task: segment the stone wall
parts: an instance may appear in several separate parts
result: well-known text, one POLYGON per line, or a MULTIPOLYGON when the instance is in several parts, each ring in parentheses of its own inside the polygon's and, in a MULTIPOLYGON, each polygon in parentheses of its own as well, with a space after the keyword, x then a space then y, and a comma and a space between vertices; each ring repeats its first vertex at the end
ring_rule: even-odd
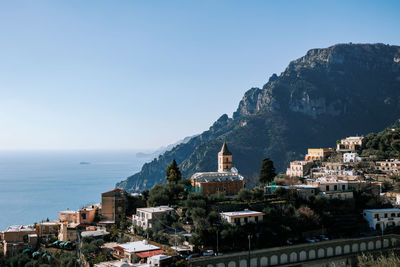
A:
POLYGON ((206 257, 194 259, 190 260, 190 266, 201 267, 243 267, 272 266, 298 264, 300 266, 305 266, 307 262, 326 259, 325 262, 336 261, 338 257, 342 257, 348 255, 355 255, 364 252, 375 251, 384 249, 400 247, 400 235, 386 235, 382 237, 378 236, 354 239, 341 239, 315 243, 310 243, 292 246, 271 248, 267 249, 255 250, 250 252, 250 265, 248 265, 249 256, 247 251, 235 253, 226 254, 222 256, 206 257))

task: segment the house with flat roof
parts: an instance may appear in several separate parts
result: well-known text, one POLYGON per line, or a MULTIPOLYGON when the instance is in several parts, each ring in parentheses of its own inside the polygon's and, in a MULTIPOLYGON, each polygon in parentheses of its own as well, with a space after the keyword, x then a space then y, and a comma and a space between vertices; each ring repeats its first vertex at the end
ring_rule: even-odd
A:
POLYGON ((137 226, 139 226, 145 230, 153 227, 153 224, 164 216, 174 211, 174 209, 168 206, 160 206, 156 207, 142 208, 137 208, 136 213, 137 214, 132 216, 132 225, 137 226))
POLYGON ((146 259, 149 257, 165 253, 159 247, 149 244, 147 240, 141 240, 143 241, 130 242, 122 244, 119 244, 113 247, 114 252, 113 255, 118 259, 122 259, 124 258, 128 260, 128 262, 133 263, 137 262, 142 259, 146 259))
POLYGON ((335 177, 322 177, 312 181, 313 180, 307 181, 308 184, 313 186, 317 186, 319 190, 319 195, 323 196, 330 199, 350 199, 354 197, 353 191, 349 189, 349 181, 344 180, 340 180, 335 177))
POLYGON ((263 220, 264 213, 256 211, 244 210, 244 211, 224 212, 220 213, 222 219, 226 220, 228 223, 233 224, 240 225, 244 225, 248 223, 255 223, 262 222, 263 220))
POLYGON ((383 230, 391 226, 400 226, 400 209, 394 208, 391 208, 387 209, 368 209, 363 211, 363 216, 364 218, 368 223, 370 227, 371 228, 375 230, 383 230))

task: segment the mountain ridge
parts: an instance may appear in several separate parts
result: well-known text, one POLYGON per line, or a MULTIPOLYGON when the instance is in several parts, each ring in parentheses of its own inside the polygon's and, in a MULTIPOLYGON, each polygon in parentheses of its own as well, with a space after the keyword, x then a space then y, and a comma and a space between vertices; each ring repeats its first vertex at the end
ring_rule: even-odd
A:
POLYGON ((344 135, 355 134, 364 134, 382 129, 400 117, 400 47, 381 44, 339 44, 325 48, 311 49, 301 58, 291 61, 286 69, 279 75, 273 74, 262 88, 252 88, 246 91, 231 119, 225 113, 206 131, 190 139, 187 143, 178 145, 142 167, 141 171, 118 183, 117 187, 137 192, 150 187, 157 183, 164 183, 165 171, 166 167, 175 157, 184 177, 190 177, 195 171, 212 171, 217 169, 216 155, 223 142, 227 141, 233 156, 233 161, 241 173, 247 178, 250 185, 256 183, 259 165, 265 156, 273 159, 278 171, 283 171, 290 161, 304 156, 305 147, 327 147, 344 135))

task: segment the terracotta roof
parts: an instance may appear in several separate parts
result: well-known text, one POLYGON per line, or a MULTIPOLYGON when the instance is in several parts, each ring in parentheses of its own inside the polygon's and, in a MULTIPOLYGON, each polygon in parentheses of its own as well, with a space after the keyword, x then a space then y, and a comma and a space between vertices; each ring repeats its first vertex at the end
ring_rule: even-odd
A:
POLYGON ((136 255, 142 258, 146 258, 157 255, 162 254, 165 252, 162 250, 152 250, 154 251, 149 251, 136 253, 136 255))

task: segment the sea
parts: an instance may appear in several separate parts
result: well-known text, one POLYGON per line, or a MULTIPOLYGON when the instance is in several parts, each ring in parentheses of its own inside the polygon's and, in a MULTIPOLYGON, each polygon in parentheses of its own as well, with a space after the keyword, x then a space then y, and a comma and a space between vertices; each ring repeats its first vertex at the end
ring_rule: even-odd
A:
POLYGON ((101 193, 115 188, 115 184, 140 170, 141 166, 152 159, 142 155, 137 157, 137 151, 96 151, 92 150, 76 151, 0 151, 0 232, 10 225, 22 225, 31 224, 45 220, 54 220, 58 218, 58 212, 69 209, 76 210, 85 206, 101 202, 101 193))

